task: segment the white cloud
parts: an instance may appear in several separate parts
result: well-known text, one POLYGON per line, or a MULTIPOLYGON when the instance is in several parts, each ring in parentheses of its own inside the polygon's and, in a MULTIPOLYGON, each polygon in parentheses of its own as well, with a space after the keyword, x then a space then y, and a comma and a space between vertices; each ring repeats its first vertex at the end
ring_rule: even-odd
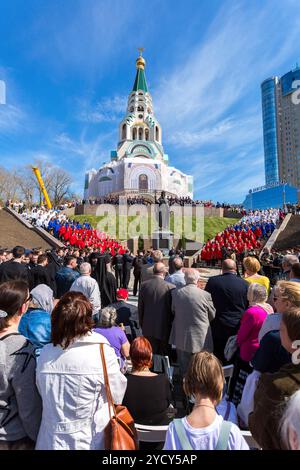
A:
POLYGON ((93 167, 98 168, 104 161, 108 161, 110 159, 109 148, 113 146, 116 131, 99 134, 96 138, 87 137, 85 128, 81 133, 79 140, 75 140, 66 133, 61 133, 55 137, 53 145, 56 150, 61 155, 60 164, 64 161, 66 165, 72 168, 72 161, 74 165, 74 157, 78 156, 82 158, 76 160, 76 169, 83 173, 93 167))
POLYGON ((0 104, 0 133, 6 134, 8 133, 15 132, 22 128, 26 125, 26 121, 28 117, 24 111, 20 107, 9 104, 4 105, 0 104))
POLYGON ((76 116, 79 121, 88 123, 93 124, 104 122, 115 122, 121 119, 121 117, 125 114, 126 110, 127 102, 127 96, 122 96, 116 95, 111 98, 109 97, 104 98, 96 103, 95 105, 90 104, 87 100, 79 100, 79 109, 76 116))
POLYGON ((167 71, 168 75, 162 77, 153 93, 156 112, 163 128, 164 145, 171 158, 171 163, 178 166, 184 171, 194 175, 196 198, 199 193, 204 198, 206 192, 213 199, 241 200, 251 187, 264 184, 263 141, 260 94, 260 84, 268 76, 287 72, 285 63, 292 61, 299 30, 299 15, 287 11, 281 2, 267 2, 258 9, 252 4, 226 2, 210 25, 204 37, 193 45, 187 52, 183 60, 173 69, 167 71), (275 33, 270 36, 270 30, 275 33))

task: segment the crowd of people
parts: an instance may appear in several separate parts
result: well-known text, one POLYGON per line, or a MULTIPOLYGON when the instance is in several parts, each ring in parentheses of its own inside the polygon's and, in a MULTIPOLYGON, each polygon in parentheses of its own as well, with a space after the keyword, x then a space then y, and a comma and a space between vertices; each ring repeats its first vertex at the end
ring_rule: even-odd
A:
POLYGON ((68 218, 64 212, 59 210, 35 207, 28 209, 24 209, 21 214, 21 216, 32 224, 39 227, 43 228, 55 237, 62 241, 64 245, 84 250, 86 249, 90 251, 97 249, 101 253, 108 251, 113 255, 117 252, 125 253, 125 249, 120 243, 113 239, 112 239, 105 233, 93 228, 90 223, 86 222, 81 223, 78 221, 68 218))
POLYGON ((200 259, 208 265, 214 266, 217 262, 223 260, 229 255, 233 255, 234 259, 241 262, 246 253, 252 250, 257 254, 260 250, 264 241, 269 238, 278 225, 284 219, 284 213, 279 209, 263 210, 251 211, 244 215, 238 223, 229 226, 221 232, 217 233, 214 238, 206 242, 201 251, 200 259))
MULTIPOLYGON (((65 243, 64 248, 53 250, 27 250, 21 246, 0 250, 0 361, 5 367, 0 368, 0 449, 105 449, 104 434, 110 418, 109 407, 104 384, 104 359, 114 402, 126 406, 136 423, 153 426, 168 425, 165 441, 157 446, 166 450, 248 450, 249 446, 241 431, 249 429, 261 449, 300 449, 299 410, 300 378, 299 344, 300 336, 300 271, 299 252, 284 254, 280 266, 280 278, 272 288, 268 271, 264 269, 273 252, 263 251, 261 264, 247 246, 242 261, 244 275, 238 275, 236 261, 230 257, 223 257, 221 274, 210 277, 204 287, 197 269, 184 267, 184 251, 170 249, 168 266, 164 261, 162 252, 158 250, 140 251, 134 255, 128 250, 116 245, 103 234, 103 240, 96 236, 91 245, 80 248, 65 238, 70 222, 60 213, 34 210, 22 213, 29 221, 36 212, 35 222, 51 231, 65 243), (133 295, 138 297, 137 307, 127 300, 133 271, 133 295), (231 379, 226 381, 223 366, 234 365, 231 379), (178 365, 176 376, 170 374, 169 361, 178 365)), ((233 240, 235 234, 243 240, 258 241, 270 235, 283 216, 280 210, 250 212, 236 225, 225 231, 233 240)), ((72 235, 84 241, 94 234, 90 225, 71 227, 72 235)))
MULTIPOLYGON (((209 208, 222 208, 241 214, 245 214, 246 212, 242 205, 238 204, 221 203, 219 202, 214 203, 212 200, 192 200, 189 196, 185 197, 167 196, 167 201, 170 206, 177 204, 181 206, 187 205, 191 205, 195 206, 198 205, 209 208)), ((117 195, 110 195, 96 198, 78 199, 68 202, 60 204, 56 209, 61 210, 87 204, 92 205, 109 204, 116 205, 120 205, 120 197, 117 195)), ((139 204, 146 205, 152 204, 150 199, 139 194, 136 196, 126 196, 128 206, 129 205, 139 204)), ((22 201, 14 201, 8 200, 5 205, 19 212, 27 205, 22 201)))

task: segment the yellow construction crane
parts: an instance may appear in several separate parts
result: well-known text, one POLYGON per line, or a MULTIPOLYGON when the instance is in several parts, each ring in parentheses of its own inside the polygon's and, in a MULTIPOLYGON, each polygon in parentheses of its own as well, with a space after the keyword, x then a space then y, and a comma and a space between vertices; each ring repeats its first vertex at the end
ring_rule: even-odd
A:
POLYGON ((33 166, 32 169, 35 175, 41 190, 43 194, 48 208, 51 209, 52 207, 51 201, 50 200, 46 189, 40 172, 39 168, 35 166, 33 166))

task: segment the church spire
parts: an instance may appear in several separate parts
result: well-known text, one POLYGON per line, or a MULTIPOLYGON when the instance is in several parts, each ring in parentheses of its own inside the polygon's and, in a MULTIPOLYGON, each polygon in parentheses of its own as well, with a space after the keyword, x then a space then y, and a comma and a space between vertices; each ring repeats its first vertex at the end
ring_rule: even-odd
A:
POLYGON ((136 91, 141 90, 145 92, 149 92, 148 91, 145 74, 144 69, 146 64, 145 60, 142 56, 143 48, 139 48, 140 55, 139 56, 136 61, 137 72, 134 84, 132 91, 136 91))

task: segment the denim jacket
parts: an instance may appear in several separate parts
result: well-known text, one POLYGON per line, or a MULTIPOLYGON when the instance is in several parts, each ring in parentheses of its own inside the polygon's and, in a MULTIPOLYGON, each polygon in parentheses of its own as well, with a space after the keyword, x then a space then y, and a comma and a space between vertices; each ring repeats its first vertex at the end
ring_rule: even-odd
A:
POLYGON ((67 292, 69 291, 74 281, 80 276, 79 272, 68 267, 63 267, 58 270, 56 274, 57 292, 57 297, 60 298, 67 292))
POLYGON ((39 357, 42 347, 51 342, 51 317, 49 313, 44 310, 37 308, 30 308, 22 317, 19 326, 19 332, 24 336, 31 341, 31 342, 36 348, 35 353, 39 357))

